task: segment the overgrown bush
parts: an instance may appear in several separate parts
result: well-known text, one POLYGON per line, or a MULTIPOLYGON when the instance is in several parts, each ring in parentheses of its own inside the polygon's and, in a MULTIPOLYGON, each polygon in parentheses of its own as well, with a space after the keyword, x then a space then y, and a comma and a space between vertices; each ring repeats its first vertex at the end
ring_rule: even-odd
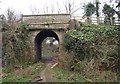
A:
MULTIPOLYGON (((97 58, 101 59, 101 61, 104 59, 108 60, 109 58, 110 60, 111 56, 112 55, 112 56, 114 60, 115 66, 117 66, 117 58, 115 57, 118 57, 118 50, 117 52, 118 45, 117 47, 118 43, 118 35, 119 31, 118 33, 118 28, 114 26, 97 25, 91 24, 82 23, 81 25, 82 27, 81 26, 81 31, 75 30, 68 30, 65 35, 64 41, 64 45, 67 50, 69 51, 73 51, 75 56, 79 58, 81 60, 83 60, 85 58, 91 59, 92 58, 97 58), (115 52, 114 51, 114 56, 113 54, 109 55, 110 50, 112 53, 113 51, 111 51, 112 48, 115 52)), ((106 61, 108 63, 107 67, 111 66, 110 65, 110 63, 106 61)))
POLYGON ((20 23, 15 29, 9 28, 10 30, 3 31, 3 35, 1 36, 3 36, 3 40, 1 41, 3 41, 2 48, 2 55, 3 67, 13 67, 17 65, 17 64, 22 65, 22 64, 24 65, 29 63, 30 61, 31 63, 30 59, 31 61, 32 53, 30 43, 28 33, 26 29, 26 25, 22 23, 20 23))

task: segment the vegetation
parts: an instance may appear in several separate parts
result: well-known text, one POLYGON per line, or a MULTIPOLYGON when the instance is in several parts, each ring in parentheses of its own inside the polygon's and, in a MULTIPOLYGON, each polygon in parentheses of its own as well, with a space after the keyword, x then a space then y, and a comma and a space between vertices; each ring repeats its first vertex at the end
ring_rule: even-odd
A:
MULTIPOLYGON (((87 20, 85 21, 90 22, 91 22, 90 16, 94 14, 95 12, 97 16, 96 18, 97 20, 97 24, 100 24, 101 23, 99 17, 100 16, 99 13, 99 6, 100 2, 98 0, 97 2, 96 0, 95 5, 91 3, 88 3, 88 4, 84 6, 84 10, 85 12, 84 16, 87 16, 87 20)), ((114 8, 107 4, 104 4, 102 11, 103 12, 105 16, 104 21, 105 24, 108 24, 113 25, 114 23, 115 18, 113 17, 116 13, 117 14, 119 19, 120 15, 118 10, 117 12, 114 8)), ((118 5, 117 4, 116 9, 119 5, 119 2, 118 5)))
POLYGON ((71 50, 73 50, 77 55, 78 56, 82 54, 83 56, 81 57, 88 56, 88 55, 91 56, 91 55, 88 54, 93 53, 92 48, 97 47, 95 46, 101 47, 99 46, 104 45, 104 47, 106 43, 106 46, 117 45, 118 29, 114 26, 100 26, 88 24, 84 25, 86 24, 82 24, 82 26, 81 31, 75 30, 70 30, 66 32, 65 37, 65 45, 66 49, 71 50), (108 42, 106 41, 110 41, 110 43, 108 42))
POLYGON ((58 67, 54 68, 53 71, 54 76, 57 80, 55 81, 60 82, 85 82, 88 80, 84 78, 81 74, 77 72, 73 72, 63 69, 62 69, 58 67))
MULTIPOLYGON (((15 71, 8 73, 4 73, 2 81, 3 83, 6 82, 27 82, 31 81, 31 79, 39 74, 43 69, 44 67, 45 69, 45 65, 43 63, 39 62, 35 64, 33 64, 31 65, 26 68, 22 69, 16 69, 15 71)), ((3 72, 5 70, 4 68, 3 72)))
MULTIPOLYGON (((22 69, 19 69, 11 73, 5 74, 4 74, 2 82, 4 83, 5 82, 29 82, 33 80, 31 79, 33 79, 37 76, 41 74, 43 69, 45 68, 45 64, 40 62, 37 63, 32 65, 31 65, 26 68, 22 69)), ((62 69, 58 67, 56 67, 52 69, 49 68, 49 72, 52 71, 50 72, 54 75, 52 76, 56 79, 53 81, 62 82, 83 82, 87 81, 84 77, 79 74, 81 73, 74 72, 74 73, 70 71, 62 69)), ((50 74, 46 74, 46 76, 48 75, 50 74)))
POLYGON ((114 18, 113 17, 115 13, 115 10, 111 7, 110 6, 110 5, 105 4, 103 8, 103 10, 102 10, 105 15, 106 16, 104 21, 106 21, 104 22, 110 24, 114 23, 114 18), (109 22, 112 20, 112 23, 109 22))
MULTIPOLYGON (((58 63, 58 67, 56 67, 52 69, 48 68, 47 65, 43 64, 44 63, 39 62, 35 64, 32 64, 33 62, 32 58, 34 55, 32 51, 32 46, 30 46, 31 42, 29 39, 29 36, 26 25, 21 22, 16 28, 16 20, 19 20, 15 16, 13 11, 9 9, 7 15, 8 13, 8 24, 2 24, 5 26, 2 31, 3 33, 2 55, 3 67, 3 72, 2 74, 3 80, 1 79, 3 82, 26 82, 31 81, 34 77, 39 75, 47 66, 47 72, 51 71, 53 75, 53 76, 57 82, 109 82, 116 82, 120 81, 120 65, 119 46, 119 31, 118 27, 114 26, 104 25, 96 25, 88 23, 80 23, 80 26, 77 26, 77 21, 74 27, 76 28, 69 30, 66 31, 64 39, 64 46, 66 51, 64 51, 58 52, 58 47, 52 46, 49 48, 45 47, 47 46, 42 46, 44 51, 43 50, 42 54, 45 59, 48 55, 53 55, 55 58, 54 62, 58 63), (50 50, 51 48, 51 51, 47 51, 47 49, 50 50), (31 64, 30 66, 28 65, 31 64)), ((85 7, 85 16, 88 16, 88 21, 91 22, 90 17, 96 10, 96 14, 98 18, 99 16, 99 4, 100 3, 96 2, 96 8, 92 3, 88 3, 85 7)), ((103 13, 108 17, 113 17, 116 11, 111 7, 109 5, 105 4, 103 8, 103 13)), ((65 5, 67 11, 71 14, 77 11, 79 8, 74 11, 72 7, 73 5, 70 3, 69 3, 65 5)), ((109 19, 110 22, 110 18, 109 19)))
MULTIPOLYGON (((67 51, 66 59, 64 59, 64 55, 60 52, 58 55, 58 62, 60 67, 56 67, 51 71, 53 71, 53 75, 56 79, 57 81, 61 82, 65 81, 70 82, 83 82, 87 81, 92 82, 114 82, 118 81, 117 77, 119 72, 117 73, 119 66, 118 67, 119 58, 117 50, 118 50, 118 34, 119 32, 117 27, 115 26, 97 25, 85 23, 81 23, 81 28, 74 28, 76 29, 66 31, 64 42, 64 45, 67 51)), ((28 55, 31 57, 32 54, 30 46, 27 45, 31 44, 27 41, 29 41, 26 29, 26 25, 22 23, 17 27, 15 31, 12 31, 8 30, 3 32, 3 42, 4 40, 3 47, 3 56, 4 66, 3 71, 4 73, 3 78, 3 82, 26 82, 30 81, 33 77, 37 76, 43 69, 45 65, 41 63, 34 64, 27 68, 23 67, 23 65, 27 64, 30 62, 31 58, 25 57, 28 55), (12 67, 14 72, 10 72, 12 67)))
POLYGON ((96 1, 96 14, 98 18, 99 16, 99 6, 100 2, 96 1))
POLYGON ((30 55, 33 55, 29 53, 33 53, 32 52, 31 50, 30 52, 31 46, 29 46, 30 42, 29 40, 29 36, 27 34, 27 30, 26 32, 25 26, 22 22, 21 24, 18 24, 20 25, 16 28, 15 29, 8 26, 8 27, 5 28, 8 30, 3 31, 3 40, 2 40, 3 42, 2 47, 3 45, 2 50, 3 52, 2 53, 3 65, 4 69, 5 67, 10 69, 9 70, 15 67, 17 66, 15 65, 20 65, 16 67, 20 67, 25 64, 27 65, 27 64, 32 61, 30 61, 32 56, 30 55), (29 57, 26 58, 26 56, 27 56, 29 55, 29 57), (27 60, 29 61, 26 61, 27 60))
MULTIPOLYGON (((95 78, 93 77, 92 81, 100 81, 100 79, 99 79, 95 79, 100 76, 101 77, 99 73, 99 76, 94 74, 97 72, 98 74, 100 70, 101 71, 108 75, 110 70, 111 76, 114 72, 118 71, 118 63, 119 65, 118 57, 119 59, 118 50, 118 40, 119 42, 118 36, 119 30, 118 32, 118 27, 112 26, 98 25, 88 24, 82 23, 81 26, 81 31, 77 30, 68 30, 65 35, 64 44, 65 48, 67 49, 69 53, 73 52, 75 57, 72 59, 75 61, 71 62, 71 68, 74 70, 79 72, 84 75, 88 77, 91 77, 92 73, 95 77, 95 78), (94 71, 95 73, 93 73, 94 71), (105 71, 107 72, 104 72, 105 71)), ((117 81, 115 74, 113 80, 112 80, 108 78, 102 81, 117 81)))
POLYGON ((96 9, 97 21, 98 25, 100 22, 100 20, 99 15, 100 17, 99 10, 99 6, 100 2, 97 0, 96 1, 96 9))
POLYGON ((115 10, 111 7, 110 6, 110 5, 105 4, 102 11, 103 11, 103 13, 107 15, 109 17, 113 17, 114 13, 115 15, 115 10))
POLYGON ((94 5, 92 3, 88 3, 84 8, 85 13, 84 16, 87 16, 87 21, 90 22, 91 22, 90 16, 92 16, 96 9, 94 5))
POLYGON ((95 7, 92 3, 88 3, 85 7, 85 16, 91 16, 95 11, 95 7))

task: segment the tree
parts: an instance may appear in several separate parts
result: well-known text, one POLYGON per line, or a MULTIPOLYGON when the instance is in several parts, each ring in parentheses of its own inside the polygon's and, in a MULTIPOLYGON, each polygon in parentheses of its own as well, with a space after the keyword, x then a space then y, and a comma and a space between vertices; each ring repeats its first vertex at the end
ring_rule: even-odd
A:
POLYGON ((113 17, 115 13, 115 10, 111 7, 110 6, 110 5, 105 4, 102 11, 103 11, 103 13, 109 17, 113 17))
POLYGON ((118 11, 115 11, 118 16, 119 20, 120 18, 120 2, 119 2, 116 7, 117 9, 118 7, 118 11))
POLYGON ((40 14, 40 10, 38 8, 31 6, 30 5, 30 9, 33 15, 37 15, 40 14))
POLYGON ((9 8, 7 10, 7 21, 10 23, 14 21, 15 21, 16 17, 15 15, 15 11, 9 8))
POLYGON ((103 8, 103 10, 102 10, 105 15, 106 16, 104 21, 106 22, 104 23, 108 23, 113 24, 114 18, 113 17, 115 13, 115 10, 111 7, 110 6, 110 5, 105 4, 103 8))
POLYGON ((14 10, 10 8, 8 8, 6 12, 6 20, 8 25, 13 28, 14 27, 15 27, 20 20, 21 19, 20 14, 16 14, 14 10))
POLYGON ((96 10, 95 6, 91 3, 87 3, 89 4, 85 5, 84 9, 85 13, 84 16, 87 16, 87 21, 90 22, 91 22, 90 17, 95 11, 96 10))
POLYGON ((57 2, 57 7, 58 11, 57 9, 58 14, 61 13, 61 9, 60 9, 58 1, 57 2))
POLYGON ((71 16, 81 8, 81 6, 76 6, 75 4, 75 0, 71 1, 73 2, 68 1, 64 3, 64 5, 66 13, 71 15, 71 16))
POLYGON ((96 0, 95 5, 96 3, 96 9, 97 21, 98 25, 100 23, 99 14, 99 6, 100 2, 97 0, 96 0))

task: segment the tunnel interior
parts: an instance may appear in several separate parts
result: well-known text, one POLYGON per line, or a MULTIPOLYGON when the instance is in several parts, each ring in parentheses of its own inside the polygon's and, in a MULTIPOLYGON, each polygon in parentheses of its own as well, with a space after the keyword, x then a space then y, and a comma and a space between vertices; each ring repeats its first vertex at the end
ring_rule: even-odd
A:
POLYGON ((41 60, 41 56, 42 58, 41 54, 42 55, 41 51, 42 53, 42 43, 45 38, 50 37, 54 37, 59 43, 59 38, 57 34, 53 31, 51 30, 45 30, 47 29, 43 30, 37 34, 37 36, 35 38, 35 49, 36 53, 35 60, 36 62, 41 60))

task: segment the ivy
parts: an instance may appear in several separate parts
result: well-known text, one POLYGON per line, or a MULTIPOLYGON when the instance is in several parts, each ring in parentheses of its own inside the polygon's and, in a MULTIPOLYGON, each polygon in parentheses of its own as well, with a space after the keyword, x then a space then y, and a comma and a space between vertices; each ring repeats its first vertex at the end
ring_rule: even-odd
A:
POLYGON ((32 50, 30 45, 31 45, 27 30, 25 29, 27 28, 25 24, 24 23, 20 23, 17 27, 18 28, 12 29, 9 31, 3 32, 3 42, 2 49, 3 53, 2 51, 3 63, 4 67, 13 66, 16 64, 22 64, 29 63, 30 60, 33 60, 31 59, 32 55, 32 51, 30 50, 32 50))
POLYGON ((77 30, 73 29, 75 30, 70 30, 66 31, 64 39, 64 45, 67 50, 70 51, 72 50, 74 53, 76 57, 78 57, 83 60, 84 58, 89 57, 87 58, 92 57, 97 57, 98 55, 106 52, 104 51, 102 51, 102 53, 101 52, 100 48, 101 49, 105 46, 110 47, 112 45, 117 45, 118 41, 118 28, 114 26, 98 25, 90 24, 82 23, 81 31, 77 30), (98 54, 96 53, 100 53, 98 54))

